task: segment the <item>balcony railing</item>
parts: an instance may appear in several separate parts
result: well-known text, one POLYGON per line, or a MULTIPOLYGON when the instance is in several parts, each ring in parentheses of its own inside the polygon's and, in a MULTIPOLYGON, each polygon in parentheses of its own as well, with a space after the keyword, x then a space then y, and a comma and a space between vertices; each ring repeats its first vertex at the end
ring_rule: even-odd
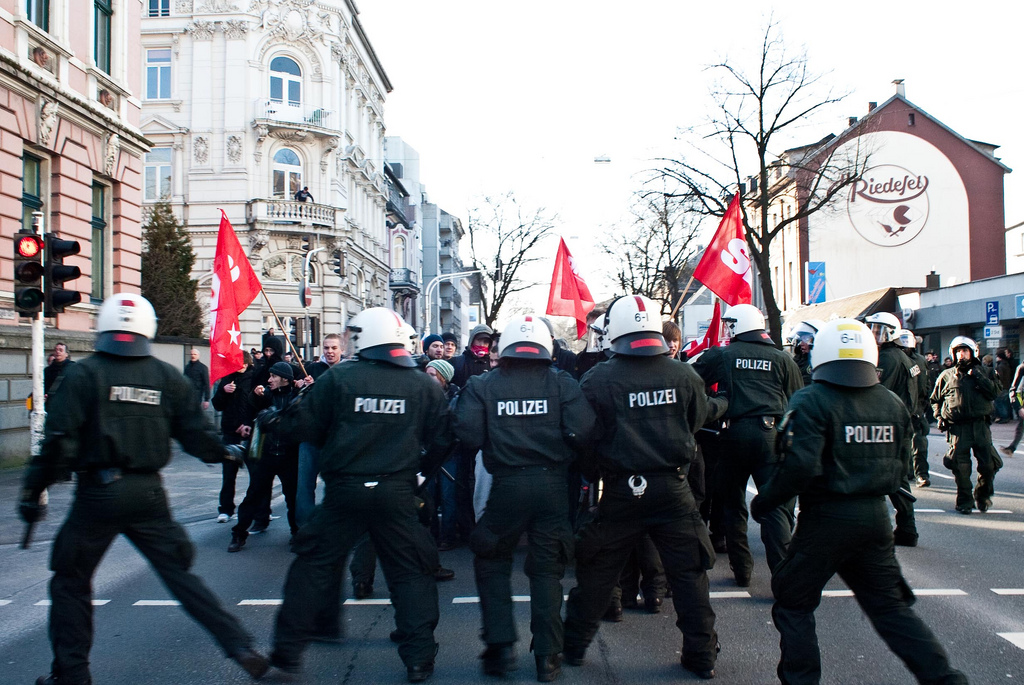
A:
POLYGON ((389 284, 391 288, 400 287, 407 287, 418 288, 418 283, 416 279, 416 274, 411 270, 404 267, 399 269, 390 269, 389 284))
POLYGON ((254 119, 286 124, 300 128, 313 127, 328 129, 337 129, 341 123, 335 112, 321 107, 308 107, 270 100, 261 99, 255 102, 254 112, 254 119))
POLYGON ((257 199, 249 202, 247 208, 247 215, 250 222, 257 221, 263 221, 273 223, 294 223, 307 225, 324 226, 334 228, 336 224, 336 207, 309 202, 300 202, 292 200, 274 199, 257 199))

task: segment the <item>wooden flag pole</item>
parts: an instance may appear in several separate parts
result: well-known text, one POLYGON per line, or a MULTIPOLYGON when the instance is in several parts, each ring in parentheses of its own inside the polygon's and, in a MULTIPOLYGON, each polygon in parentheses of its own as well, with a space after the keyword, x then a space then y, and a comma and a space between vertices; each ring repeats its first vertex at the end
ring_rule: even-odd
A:
POLYGON ((670 315, 670 320, 675 321, 676 315, 683 303, 683 300, 688 292, 690 287, 695 279, 695 275, 692 275, 687 283, 670 315))
MULTIPOLYGON (((285 339, 288 346, 299 365, 304 378, 308 376, 308 374, 304 367, 302 360, 291 341, 289 335, 284 335, 285 339)), ((264 289, 261 286, 261 292, 271 310, 277 324, 282 332, 285 331, 284 327, 264 289)))

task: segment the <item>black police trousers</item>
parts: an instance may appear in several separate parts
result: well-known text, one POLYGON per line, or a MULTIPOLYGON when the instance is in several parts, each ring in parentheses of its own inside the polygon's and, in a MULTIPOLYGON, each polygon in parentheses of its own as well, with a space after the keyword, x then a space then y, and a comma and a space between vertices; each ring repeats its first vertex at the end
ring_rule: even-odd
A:
POLYGON ((656 547, 648 534, 644 534, 636 543, 624 567, 617 586, 613 592, 612 601, 620 606, 636 606, 638 595, 643 594, 644 601, 655 598, 660 599, 665 597, 667 584, 664 568, 656 547))
POLYGON ((564 468, 546 468, 537 466, 517 469, 511 474, 495 474, 486 509, 470 537, 469 544, 475 556, 474 566, 483 620, 482 640, 489 645, 512 643, 517 639, 513 616, 511 573, 514 552, 523 533, 527 533, 528 549, 524 570, 530 581, 532 648, 538 657, 561 653, 563 645, 563 626, 561 615, 563 592, 561 583, 573 545, 568 502, 566 496, 567 476, 564 468))
POLYGON ((690 670, 708 670, 714 667, 718 640, 714 627, 715 615, 710 603, 707 570, 712 568, 715 558, 706 527, 701 519, 686 481, 673 474, 647 474, 647 489, 641 497, 634 496, 625 476, 606 477, 597 517, 581 531, 576 548, 576 570, 577 586, 570 591, 565 626, 565 648, 583 652, 594 638, 625 563, 636 542, 645 532, 649 534, 660 554, 673 595, 673 602, 677 616, 676 624, 683 634, 682 664, 690 670))
POLYGON ((228 656, 250 646, 253 640, 237 619, 226 611, 217 598, 190 569, 195 551, 184 529, 171 518, 160 474, 127 474, 105 486, 90 481, 93 476, 81 475, 71 510, 54 543, 51 560, 53 575, 51 582, 50 637, 54 653, 52 672, 64 683, 89 682, 89 653, 93 638, 92 578, 101 559, 118 534, 123 534, 150 563, 170 592, 188 613, 211 633, 228 656))
POLYGON ((913 447, 913 455, 914 475, 919 478, 930 480, 929 474, 928 455, 928 435, 930 431, 930 425, 926 416, 922 414, 911 417, 914 430, 913 447))
MULTIPOLYGON (((704 453, 714 452, 718 470, 716 481, 717 490, 711 499, 721 499, 724 529, 731 569, 736 576, 749 579, 752 573, 753 561, 747 537, 748 511, 746 500, 748 480, 752 477, 757 488, 761 489, 774 473, 776 461, 774 442, 776 430, 763 428, 761 416, 733 419, 728 429, 722 431, 719 436, 704 442, 704 453)), ((769 513, 760 525, 761 537, 765 547, 769 569, 773 569, 784 557, 793 532, 795 500, 790 500, 769 513)))
POLYGON ((911 608, 915 598, 902 576, 894 551, 893 533, 887 505, 883 497, 865 497, 812 503, 802 500, 797 528, 787 558, 773 571, 772 588, 776 600, 772 613, 775 625, 780 634, 781 652, 778 674, 783 685, 816 685, 821 679, 820 653, 816 636, 814 612, 820 602, 822 589, 837 572, 849 588, 881 637, 921 683, 929 685, 967 685, 966 676, 951 668, 946 653, 930 630, 911 608))
POLYGON ((978 503, 990 500, 994 492, 994 476, 1003 465, 1002 459, 993 447, 990 427, 985 419, 950 425, 947 432, 948 451, 946 456, 953 464, 951 468, 957 486, 956 505, 958 509, 971 509, 978 503), (973 467, 971 459, 972 452, 977 463, 977 486, 973 488, 971 478, 973 467))
POLYGON ((283 604, 277 616, 274 640, 274 657, 286 663, 296 663, 309 640, 316 635, 324 606, 336 606, 345 559, 361 536, 368 532, 379 557, 394 607, 397 631, 402 637, 398 652, 407 667, 433 661, 438 647, 432 635, 439 618, 438 596, 434 574, 439 564, 438 553, 428 531, 418 520, 413 477, 396 474, 389 477, 332 477, 327 483, 324 500, 293 538, 292 550, 297 556, 289 570, 285 584, 283 604))

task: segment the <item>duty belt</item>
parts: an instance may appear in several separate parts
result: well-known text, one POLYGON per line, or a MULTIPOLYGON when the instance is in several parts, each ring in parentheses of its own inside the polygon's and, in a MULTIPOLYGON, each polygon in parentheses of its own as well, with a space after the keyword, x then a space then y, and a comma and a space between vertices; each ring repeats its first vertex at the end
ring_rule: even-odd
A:
MULTIPOLYGON (((745 416, 732 418, 730 421, 734 423, 742 421, 759 421, 764 430, 773 430, 779 421, 779 417, 775 415, 747 415, 745 416)), ((728 422, 726 426, 728 428, 728 422)))

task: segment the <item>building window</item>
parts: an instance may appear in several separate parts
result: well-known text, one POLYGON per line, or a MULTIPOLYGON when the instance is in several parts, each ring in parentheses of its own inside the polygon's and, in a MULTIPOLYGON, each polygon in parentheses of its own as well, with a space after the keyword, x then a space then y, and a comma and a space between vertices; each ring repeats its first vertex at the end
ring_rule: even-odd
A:
POLYGON ((49 0, 25 0, 26 4, 26 11, 28 20, 44 31, 49 31, 49 0))
POLYGON ((171 170, 172 148, 154 148, 145 155, 144 168, 144 201, 157 201, 169 198, 171 194, 171 170))
POLYGON ((171 48, 166 48, 146 49, 146 99, 169 99, 171 95, 171 48))
POLYGON ((392 267, 398 269, 403 269, 407 268, 406 259, 406 239, 402 236, 396 236, 394 243, 392 267))
POLYGON ((42 209, 41 170, 43 162, 39 158, 25 154, 23 160, 22 227, 27 230, 33 230, 33 213, 42 209))
POLYGON ((107 268, 107 249, 106 231, 107 225, 106 214, 108 198, 108 187, 94 183, 92 189, 92 216, 91 220, 92 232, 91 238, 92 254, 92 287, 91 296, 94 301, 102 301, 106 295, 104 285, 107 268))
POLYGON ((148 17, 165 17, 170 15, 170 0, 148 0, 148 17))
POLYGON ((94 35, 93 54, 95 65, 100 69, 109 74, 111 67, 111 44, 112 0, 94 0, 94 35))
POLYGON ((280 56, 272 59, 270 67, 271 76, 270 81, 271 101, 279 103, 284 103, 295 108, 301 106, 302 100, 301 96, 302 84, 301 69, 295 61, 287 57, 280 56))
POLYGON ((284 148, 274 154, 273 173, 273 197, 291 199, 296 192, 302 188, 302 167, 300 158, 292 149, 284 148))

